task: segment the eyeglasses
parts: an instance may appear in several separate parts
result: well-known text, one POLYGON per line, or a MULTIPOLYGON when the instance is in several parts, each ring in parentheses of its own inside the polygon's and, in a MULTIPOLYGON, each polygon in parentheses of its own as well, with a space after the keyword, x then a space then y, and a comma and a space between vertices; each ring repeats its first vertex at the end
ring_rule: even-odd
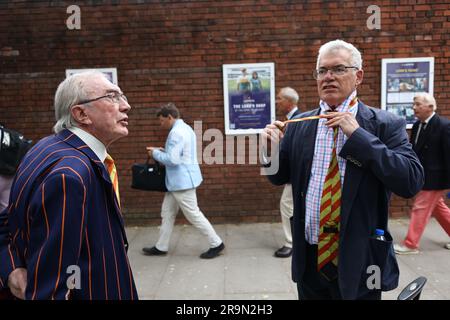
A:
POLYGON ((313 75, 314 79, 319 80, 323 79, 330 70, 333 75, 335 75, 340 76, 345 74, 347 71, 347 69, 355 69, 359 70, 359 68, 354 66, 350 66, 339 65, 329 68, 322 67, 318 69, 313 71, 313 75))
POLYGON ((111 101, 112 102, 116 104, 120 103, 120 99, 121 99, 126 102, 128 102, 127 98, 123 93, 117 92, 111 92, 103 96, 92 99, 86 100, 81 101, 76 104, 85 104, 96 101, 101 99, 106 98, 110 99, 111 101))

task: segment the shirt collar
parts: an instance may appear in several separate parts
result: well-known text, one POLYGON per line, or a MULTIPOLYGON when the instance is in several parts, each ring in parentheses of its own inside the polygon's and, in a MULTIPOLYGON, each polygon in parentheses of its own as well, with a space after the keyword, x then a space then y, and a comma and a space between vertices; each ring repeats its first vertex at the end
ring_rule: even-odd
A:
POLYGON ((434 110, 433 112, 424 122, 425 124, 429 124, 428 123, 435 114, 434 110))
POLYGON ((94 136, 86 131, 80 128, 76 127, 72 127, 68 129, 81 139, 95 154, 102 162, 104 162, 106 158, 107 154, 106 148, 103 143, 94 136))
POLYGON ((287 119, 291 119, 294 113, 298 110, 297 106, 294 106, 294 107, 286 116, 287 119))
MULTIPOLYGON (((350 103, 357 95, 357 91, 355 89, 350 95, 350 96, 345 99, 343 103, 342 103, 336 107, 335 111, 342 112, 350 112, 356 115, 358 103, 357 105, 357 103, 352 107, 350 108, 348 107, 350 103)), ((320 113, 324 115, 325 111, 329 111, 331 108, 325 101, 321 100, 320 101, 320 113)))

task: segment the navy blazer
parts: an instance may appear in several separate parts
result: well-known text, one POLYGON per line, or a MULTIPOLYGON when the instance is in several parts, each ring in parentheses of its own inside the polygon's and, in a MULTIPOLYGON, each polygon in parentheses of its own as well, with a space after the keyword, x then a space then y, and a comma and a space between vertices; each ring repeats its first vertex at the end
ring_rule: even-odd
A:
MULTIPOLYGON (((368 292, 367 281, 374 272, 367 268, 371 265, 379 265, 381 272, 381 288, 384 292, 398 287, 399 271, 392 244, 392 238, 388 229, 388 211, 391 192, 403 197, 412 197, 422 188, 424 176, 423 169, 408 140, 404 120, 388 112, 366 106, 359 101, 356 119, 360 126, 345 143, 339 155, 347 160, 347 164, 342 194, 338 271, 341 294, 344 299, 356 299, 368 292), (375 240, 374 235, 377 228, 385 230, 386 242, 375 240)), ((314 152, 318 120, 289 123, 281 143, 279 158, 279 169, 276 174, 268 177, 272 183, 279 185, 284 184, 290 180, 292 184, 294 197, 292 275, 294 282, 301 281, 305 270, 305 201, 314 152)), ((320 114, 318 109, 301 114, 302 117, 320 114)))
POLYGON ((64 130, 58 134, 42 139, 27 153, 16 174, 12 187, 9 208, 0 214, 0 286, 6 286, 8 276, 14 268, 23 267, 27 269, 27 278, 26 299, 134 299, 138 298, 127 254, 128 245, 121 213, 108 172, 103 164, 89 147, 80 139, 68 130, 64 130), (68 277, 79 279, 79 288, 69 290, 67 285, 68 277))
MULTIPOLYGON (((436 113, 430 120, 425 128, 425 130, 421 129, 420 136, 417 144, 413 146, 413 149, 417 154, 425 172, 425 182, 422 190, 444 190, 450 188, 450 121, 443 117, 439 117, 436 113)), ((414 143, 420 122, 418 120, 413 126, 411 136, 411 142, 414 143)))

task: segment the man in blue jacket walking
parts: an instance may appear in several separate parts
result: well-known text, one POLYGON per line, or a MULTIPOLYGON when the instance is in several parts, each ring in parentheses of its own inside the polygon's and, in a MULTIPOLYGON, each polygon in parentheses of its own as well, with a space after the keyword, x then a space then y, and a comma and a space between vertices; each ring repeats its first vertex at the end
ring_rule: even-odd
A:
POLYGON ((210 249, 200 255, 200 258, 206 259, 210 259, 218 256, 225 247, 222 240, 217 234, 211 224, 200 210, 197 203, 196 188, 202 183, 202 175, 196 157, 196 137, 193 129, 181 119, 179 111, 173 103, 169 103, 159 109, 157 113, 162 129, 170 130, 164 149, 155 147, 147 147, 149 156, 166 166, 166 186, 168 190, 164 198, 161 211, 162 222, 159 239, 155 246, 142 248, 145 255, 166 255, 168 250, 170 238, 178 211, 181 209, 187 220, 203 234, 208 238, 210 249))

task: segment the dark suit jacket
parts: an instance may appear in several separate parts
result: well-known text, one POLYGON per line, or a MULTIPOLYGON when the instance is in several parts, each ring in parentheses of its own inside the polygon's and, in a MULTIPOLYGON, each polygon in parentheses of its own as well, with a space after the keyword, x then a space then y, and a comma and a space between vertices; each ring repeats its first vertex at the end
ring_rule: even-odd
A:
POLYGON ((300 111, 298 108, 293 114, 290 119, 293 119, 302 113, 300 111))
MULTIPOLYGON (((421 129, 421 131, 417 145, 413 145, 413 149, 417 154, 425 172, 425 182, 422 190, 442 190, 450 188, 450 121, 435 114, 428 123, 425 130, 421 129)), ((419 120, 413 125, 411 137, 411 142, 414 143, 420 122, 419 120)))
MULTIPOLYGON (((405 128, 405 121, 385 111, 368 107, 359 101, 356 119, 360 126, 345 143, 339 155, 347 160, 347 164, 342 194, 340 238, 339 249, 339 285, 343 299, 355 299, 368 292, 366 281, 373 273, 366 271, 369 265, 379 265, 382 274, 381 289, 386 291, 396 288, 398 284, 399 271, 392 245, 392 238, 387 227, 390 193, 393 192, 403 197, 413 197, 423 186, 423 169, 408 140, 405 128), (376 228, 384 229, 388 242, 373 239, 376 228)), ((291 180, 294 197, 292 277, 295 282, 301 281, 305 270, 305 201, 310 175, 314 151, 318 120, 288 124, 286 134, 281 143, 279 158, 279 169, 276 174, 268 177, 272 183, 279 185, 291 180)), ((302 114, 303 117, 319 114, 319 108, 302 114)))
POLYGON ((74 299, 138 299, 130 265, 126 253, 128 245, 121 214, 107 170, 91 149, 80 139, 68 130, 64 130, 58 134, 43 139, 27 153, 19 168, 14 180, 11 192, 9 208, 0 215, 0 285, 5 285, 10 272, 17 267, 26 267, 28 276, 26 299, 64 299, 68 297, 74 299), (66 282, 79 266, 81 288, 69 291, 66 282))

